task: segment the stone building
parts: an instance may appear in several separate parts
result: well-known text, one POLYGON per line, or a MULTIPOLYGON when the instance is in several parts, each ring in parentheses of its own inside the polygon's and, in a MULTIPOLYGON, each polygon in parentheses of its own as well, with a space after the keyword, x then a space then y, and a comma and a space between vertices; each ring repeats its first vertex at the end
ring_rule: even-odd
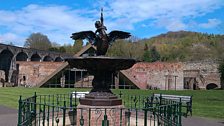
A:
POLYGON ((57 74, 60 69, 61 71, 60 67, 65 68, 63 67, 68 65, 67 64, 66 62, 36 62, 28 61, 30 62, 24 61, 17 61, 16 63, 18 67, 18 84, 17 86, 33 87, 37 87, 41 86, 39 84, 43 82, 44 83, 47 78, 47 81, 50 77, 51 78, 57 74))
MULTIPOLYGON (((114 85, 111 87, 120 88, 118 87, 127 88, 131 88, 150 89, 173 90, 196 89, 208 89, 219 88, 221 87, 220 80, 220 75, 217 70, 218 66, 217 62, 209 61, 201 61, 199 62, 175 62, 171 63, 167 62, 156 62, 152 63, 140 62, 136 64, 130 69, 119 72, 114 81, 114 85)), ((46 61, 42 60, 35 61, 21 60, 17 59, 13 65, 7 66, 11 68, 6 73, 4 69, 0 69, 0 85, 3 86, 7 84, 4 82, 13 82, 13 86, 43 87, 90 87, 93 77, 89 75, 87 71, 83 70, 79 70, 74 68, 70 68, 67 62, 53 62, 53 60, 46 61)), ((95 54, 95 47, 89 44, 80 51, 75 55, 76 57, 81 56, 91 56, 95 54)), ((3 50, 2 52, 1 53, 1 58, 7 57, 3 50)), ((2 68, 6 68, 4 65, 0 65, 2 68)), ((19 48, 15 47, 16 50, 21 49, 19 48)), ((1 59, 1 61, 5 61, 5 59, 1 59)), ((8 51, 6 48, 2 49, 8 51)), ((12 57, 16 57, 16 55, 12 57)))
POLYGON ((220 75, 217 68, 218 68, 218 64, 214 62, 208 61, 203 61, 199 62, 179 62, 175 63, 161 62, 157 62, 151 63, 141 62, 134 65, 131 69, 125 71, 132 77, 136 83, 135 84, 142 89, 155 89, 169 90, 173 90, 194 89, 192 90, 201 89, 208 89, 219 88, 221 87, 220 80, 220 75))
POLYGON ((34 63, 33 61, 40 62, 62 62, 66 58, 72 57, 73 56, 65 53, 61 53, 49 51, 39 50, 31 48, 26 48, 9 45, 4 44, 0 43, 0 70, 4 71, 5 75, 5 81, 7 84, 8 85, 13 86, 17 86, 18 84, 17 79, 18 81, 18 66, 16 66, 16 62, 19 61, 29 62, 30 61, 34 63))
POLYGON ((198 62, 185 62, 184 65, 183 73, 184 75, 184 89, 206 89, 221 88, 220 75, 220 74, 218 71, 218 65, 216 62, 212 61, 202 61, 198 62))
POLYGON ((147 89, 155 89, 172 90, 176 89, 178 90, 183 89, 183 64, 181 63, 173 63, 159 62, 149 63, 142 62, 135 64, 131 69, 127 70, 129 74, 130 75, 138 82, 136 83, 141 85, 140 87, 147 89))

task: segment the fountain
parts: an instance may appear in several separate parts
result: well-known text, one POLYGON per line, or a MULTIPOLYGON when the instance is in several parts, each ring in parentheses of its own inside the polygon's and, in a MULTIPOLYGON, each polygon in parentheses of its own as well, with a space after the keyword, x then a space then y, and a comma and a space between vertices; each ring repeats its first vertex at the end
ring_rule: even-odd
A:
POLYGON ((106 28, 103 24, 103 14, 101 11, 101 21, 96 21, 95 25, 97 29, 95 33, 91 31, 84 31, 72 34, 71 38, 75 40, 80 39, 88 39, 91 43, 97 47, 97 56, 87 57, 79 57, 67 59, 71 67, 88 70, 88 72, 94 76, 93 83, 92 81, 93 89, 85 97, 79 99, 79 105, 76 101, 78 97, 76 93, 49 95, 37 95, 36 93, 32 96, 24 99, 20 96, 19 102, 18 121, 18 126, 38 125, 77 126, 127 126, 142 125, 147 126, 147 124, 155 126, 160 125, 174 125, 181 126, 182 106, 181 100, 163 99, 159 93, 157 98, 152 95, 152 97, 128 96, 125 102, 125 98, 122 105, 122 100, 112 93, 109 86, 112 84, 115 71, 127 69, 131 67, 136 63, 135 59, 124 58, 108 57, 104 56, 106 53, 109 46, 114 40, 128 38, 130 33, 119 31, 113 31, 106 35, 106 28), (126 105, 126 108, 123 106, 126 105))
MULTIPOLYGON (((84 98, 80 98, 79 102, 81 103, 76 107, 79 108, 99 108, 104 109, 105 107, 108 108, 116 108, 120 109, 125 107, 122 104, 122 100, 113 94, 110 89, 110 85, 112 84, 114 76, 116 71, 123 70, 127 69, 131 67, 136 63, 136 59, 124 58, 110 57, 106 57, 105 55, 110 44, 117 39, 124 39, 130 37, 130 33, 121 31, 111 31, 108 35, 106 32, 106 27, 104 26, 103 19, 103 11, 101 8, 101 16, 100 21, 96 21, 95 26, 97 29, 95 32, 91 31, 85 31, 74 33, 72 34, 71 38, 75 40, 82 39, 88 39, 91 44, 95 45, 97 49, 96 54, 96 56, 86 57, 78 57, 66 59, 71 67, 73 67, 81 69, 85 69, 91 74, 95 77, 94 78, 92 82, 93 87, 89 94, 86 94, 84 98)), ((120 114, 124 115, 123 111, 116 116, 120 117, 120 114)), ((94 118, 94 113, 91 114, 91 118, 94 118)), ((80 116, 80 112, 77 112, 77 116, 80 116)), ((95 119, 97 118, 99 117, 95 117, 95 119)))
POLYGON ((117 39, 124 39, 130 37, 130 33, 121 31, 111 31, 108 35, 106 32, 106 27, 104 26, 103 19, 103 13, 101 8, 101 16, 100 21, 96 21, 95 26, 97 29, 95 32, 91 31, 85 31, 74 33, 73 33, 71 37, 75 40, 80 39, 88 39, 90 43, 96 46, 97 50, 97 56, 85 57, 79 57, 66 59, 72 68, 73 67, 81 69, 87 69, 90 74, 94 75, 94 78, 92 84, 93 88, 88 95, 84 96, 86 97, 80 99, 80 103, 81 105, 102 106, 107 106, 120 105, 122 104, 121 99, 119 99, 111 92, 110 87, 111 83, 113 82, 112 77, 116 71, 121 70, 127 69, 131 67, 136 63, 135 59, 121 58, 111 57, 107 57, 103 56, 105 55, 110 44, 117 39))

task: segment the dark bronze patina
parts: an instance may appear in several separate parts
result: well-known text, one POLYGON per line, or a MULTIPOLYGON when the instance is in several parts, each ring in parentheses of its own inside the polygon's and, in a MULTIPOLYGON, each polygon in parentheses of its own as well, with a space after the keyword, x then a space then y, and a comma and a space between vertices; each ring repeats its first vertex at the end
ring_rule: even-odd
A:
POLYGON ((89 42, 97 47, 97 56, 101 55, 105 55, 110 44, 116 40, 117 39, 123 39, 127 38, 131 36, 130 33, 121 31, 111 31, 108 35, 106 32, 107 29, 103 22, 103 11, 101 8, 101 16, 100 21, 96 21, 95 24, 96 29, 95 33, 92 31, 85 31, 74 33, 72 34, 71 38, 75 40, 80 39, 88 39, 89 42))
POLYGON ((75 33, 73 33, 71 37, 75 40, 80 39, 88 39, 91 43, 97 47, 97 56, 93 57, 79 57, 67 59, 65 59, 69 62, 70 66, 81 69, 87 69, 90 74, 94 75, 94 78, 92 84, 93 88, 88 95, 85 95, 85 98, 80 98, 80 103, 81 105, 102 106, 107 106, 120 105, 122 104, 122 100, 120 99, 112 93, 110 89, 110 85, 112 84, 114 77, 114 73, 119 70, 122 70, 127 69, 131 67, 136 63, 135 59, 108 57, 106 57, 101 55, 105 55, 110 44, 117 39, 122 39, 130 37, 130 33, 121 31, 113 31, 108 34, 106 34, 106 28, 103 23, 103 14, 101 10, 101 21, 96 21, 95 26, 98 29, 94 32, 90 31, 86 31, 75 33))

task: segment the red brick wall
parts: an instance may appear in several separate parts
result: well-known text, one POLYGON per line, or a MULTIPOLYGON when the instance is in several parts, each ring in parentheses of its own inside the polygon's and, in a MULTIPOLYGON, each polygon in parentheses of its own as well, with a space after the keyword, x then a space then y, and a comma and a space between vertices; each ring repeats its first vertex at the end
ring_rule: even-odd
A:
POLYGON ((62 62, 40 62, 28 61, 30 62, 24 61, 18 61, 15 63, 19 64, 19 71, 18 84, 19 86, 24 85, 35 86, 40 82, 46 77, 52 73, 59 67, 64 63, 62 62), (24 79, 25 76, 25 81, 24 79))
POLYGON ((128 74, 132 76, 136 81, 138 85, 141 85, 138 87, 144 87, 148 88, 150 87, 154 88, 156 87, 163 90, 174 90, 176 86, 176 90, 180 90, 184 88, 184 77, 194 77, 198 79, 200 75, 201 76, 202 76, 204 80, 204 84, 201 82, 197 82, 199 83, 199 87, 200 89, 204 89, 208 83, 214 83, 218 85, 218 87, 221 87, 220 82, 220 75, 218 72, 218 64, 214 62, 204 62, 200 61, 202 62, 178 62, 174 63, 164 62, 156 62, 152 63, 142 62, 136 64, 131 68, 127 70, 128 74), (198 71, 198 73, 188 73, 187 75, 186 71, 198 71))
POLYGON ((135 78, 139 83, 140 86, 143 87, 150 88, 148 87, 163 89, 175 89, 175 77, 173 76, 177 76, 176 79, 176 88, 178 89, 182 89, 183 81, 183 64, 181 63, 176 63, 160 62, 148 63, 144 62, 140 62, 140 63, 135 64, 131 69, 127 70, 129 74, 135 78), (168 87, 168 80, 170 78, 171 80, 168 87))

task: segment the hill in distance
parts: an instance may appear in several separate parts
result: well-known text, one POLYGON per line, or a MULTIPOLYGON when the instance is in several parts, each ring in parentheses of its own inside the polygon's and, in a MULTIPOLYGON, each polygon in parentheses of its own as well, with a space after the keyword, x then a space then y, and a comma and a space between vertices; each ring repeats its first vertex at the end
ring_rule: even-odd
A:
MULTIPOLYGON (((160 56, 160 60, 163 61, 194 61, 212 59, 223 59, 224 57, 223 48, 224 50, 224 35, 218 35, 203 33, 194 32, 186 31, 179 31, 175 32, 168 32, 164 34, 161 34, 152 38, 139 40, 135 42, 124 42, 129 40, 119 40, 115 42, 109 50, 108 53, 109 56, 116 56, 129 57, 136 58, 141 60, 145 60, 145 56, 144 54, 152 49, 152 47, 155 47, 160 56)), ((150 56, 152 54, 149 54, 149 58, 150 56)))

